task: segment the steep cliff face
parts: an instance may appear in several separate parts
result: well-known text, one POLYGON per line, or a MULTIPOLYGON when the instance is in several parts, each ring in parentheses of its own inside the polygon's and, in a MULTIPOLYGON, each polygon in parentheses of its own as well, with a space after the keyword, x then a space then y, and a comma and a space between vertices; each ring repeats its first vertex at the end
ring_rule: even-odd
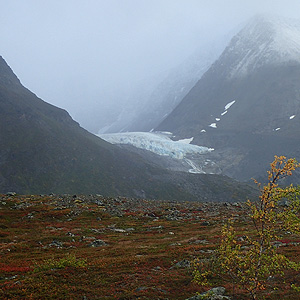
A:
POLYGON ((300 136, 300 23, 293 21, 260 16, 255 18, 233 38, 223 53, 164 122, 159 125, 157 129, 171 131, 180 136, 194 136, 194 142, 200 145, 216 148, 215 159, 222 168, 225 174, 241 179, 247 179, 260 173, 275 154, 298 155, 300 136), (253 165, 252 160, 258 161, 253 165))

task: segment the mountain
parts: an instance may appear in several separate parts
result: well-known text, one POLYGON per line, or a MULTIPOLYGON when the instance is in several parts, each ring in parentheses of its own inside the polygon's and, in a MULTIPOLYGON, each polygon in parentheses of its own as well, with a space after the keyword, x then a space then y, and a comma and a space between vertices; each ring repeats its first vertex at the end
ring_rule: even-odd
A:
POLYGON ((132 132, 139 131, 149 131, 159 125, 160 122, 165 119, 168 114, 172 111, 208 69, 221 53, 229 39, 228 35, 224 35, 222 39, 210 45, 197 50, 194 54, 170 71, 162 73, 154 79, 148 79, 140 83, 140 86, 129 95, 124 103, 125 105, 121 113, 119 113, 117 118, 111 120, 107 125, 99 130, 99 133, 132 132))
POLYGON ((66 193, 99 194, 113 196, 145 197, 155 199, 200 200, 209 200, 214 201, 244 199, 253 190, 247 186, 243 186, 224 176, 212 176, 208 177, 192 174, 173 173, 163 169, 146 160, 139 155, 108 143, 83 129, 69 115, 66 111, 46 103, 24 87, 1 56, 0 59, 0 192, 14 191, 18 193, 66 193))
POLYGON ((247 180, 254 176, 258 176, 265 170, 275 154, 299 157, 300 131, 300 22, 286 19, 262 16, 257 16, 250 21, 238 34, 234 36, 224 51, 175 109, 156 129, 171 131, 179 138, 190 136, 194 137, 193 143, 214 148, 215 150, 210 156, 220 167, 223 173, 240 180, 247 180))

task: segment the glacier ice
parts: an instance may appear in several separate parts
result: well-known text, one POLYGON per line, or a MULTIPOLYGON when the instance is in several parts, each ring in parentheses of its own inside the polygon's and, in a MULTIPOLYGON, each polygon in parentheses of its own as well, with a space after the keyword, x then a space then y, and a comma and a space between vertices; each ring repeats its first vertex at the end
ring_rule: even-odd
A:
POLYGON ((183 139, 176 141, 179 142, 185 143, 189 144, 193 141, 194 137, 189 138, 183 139))
POLYGON ((171 140, 172 133, 166 132, 128 132, 126 133, 100 134, 98 136, 103 139, 110 143, 115 144, 129 144, 138 148, 147 150, 163 156, 168 156, 172 158, 183 159, 185 158, 187 154, 200 154, 207 153, 214 150, 214 149, 206 147, 189 144, 192 140, 192 138, 175 141, 171 140))

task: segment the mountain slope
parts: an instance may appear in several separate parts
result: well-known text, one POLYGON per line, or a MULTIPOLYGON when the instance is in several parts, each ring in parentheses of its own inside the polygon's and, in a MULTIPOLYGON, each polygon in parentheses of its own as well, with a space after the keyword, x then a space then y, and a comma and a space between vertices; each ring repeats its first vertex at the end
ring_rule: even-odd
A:
POLYGON ((208 69, 215 60, 220 54, 229 39, 227 35, 208 47, 197 50, 194 54, 172 70, 165 74, 160 74, 161 78, 155 78, 155 80, 146 80, 140 85, 139 89, 132 93, 124 103, 126 103, 121 114, 119 114, 117 120, 111 118, 111 122, 104 128, 100 129, 98 133, 130 132, 141 131, 149 131, 157 126, 172 111, 195 84, 208 69))
POLYGON ((275 154, 284 154, 290 156, 299 156, 300 134, 300 25, 296 22, 259 16, 253 19, 240 33, 235 36, 220 57, 211 67, 165 121, 161 123, 157 129, 172 131, 180 137, 185 136, 193 136, 196 144, 216 148, 211 157, 223 168, 223 173, 239 179, 246 180, 254 176, 258 176, 272 159, 275 154))
POLYGON ((72 193, 98 194, 114 196, 118 195, 164 199, 191 200, 204 200, 209 194, 212 201, 226 200, 228 201, 236 199, 237 195, 244 199, 251 190, 246 186, 237 186, 237 183, 225 177, 193 177, 192 184, 190 174, 183 176, 179 173, 173 174, 145 161, 140 155, 130 152, 108 143, 84 130, 71 118, 67 112, 44 102, 23 86, 4 60, 0 56, 0 192, 14 191, 20 193, 72 193), (215 183, 224 184, 224 194, 220 193, 221 188, 214 192, 215 183), (210 187, 208 191, 199 192, 199 187, 205 187, 208 183, 210 187), (228 199, 223 199, 225 194, 228 199))

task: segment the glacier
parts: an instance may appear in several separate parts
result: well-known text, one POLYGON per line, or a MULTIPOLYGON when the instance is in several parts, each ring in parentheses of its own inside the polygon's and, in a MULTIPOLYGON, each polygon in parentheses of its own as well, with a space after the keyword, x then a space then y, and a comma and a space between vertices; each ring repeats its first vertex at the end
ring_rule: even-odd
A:
POLYGON ((185 159, 187 155, 200 154, 204 154, 212 151, 215 149, 211 148, 190 144, 193 138, 184 139, 177 141, 173 141, 171 138, 173 133, 167 132, 128 132, 126 133, 98 134, 99 137, 112 144, 128 144, 141 149, 147 150, 162 156, 168 156, 172 158, 181 159, 185 159))

